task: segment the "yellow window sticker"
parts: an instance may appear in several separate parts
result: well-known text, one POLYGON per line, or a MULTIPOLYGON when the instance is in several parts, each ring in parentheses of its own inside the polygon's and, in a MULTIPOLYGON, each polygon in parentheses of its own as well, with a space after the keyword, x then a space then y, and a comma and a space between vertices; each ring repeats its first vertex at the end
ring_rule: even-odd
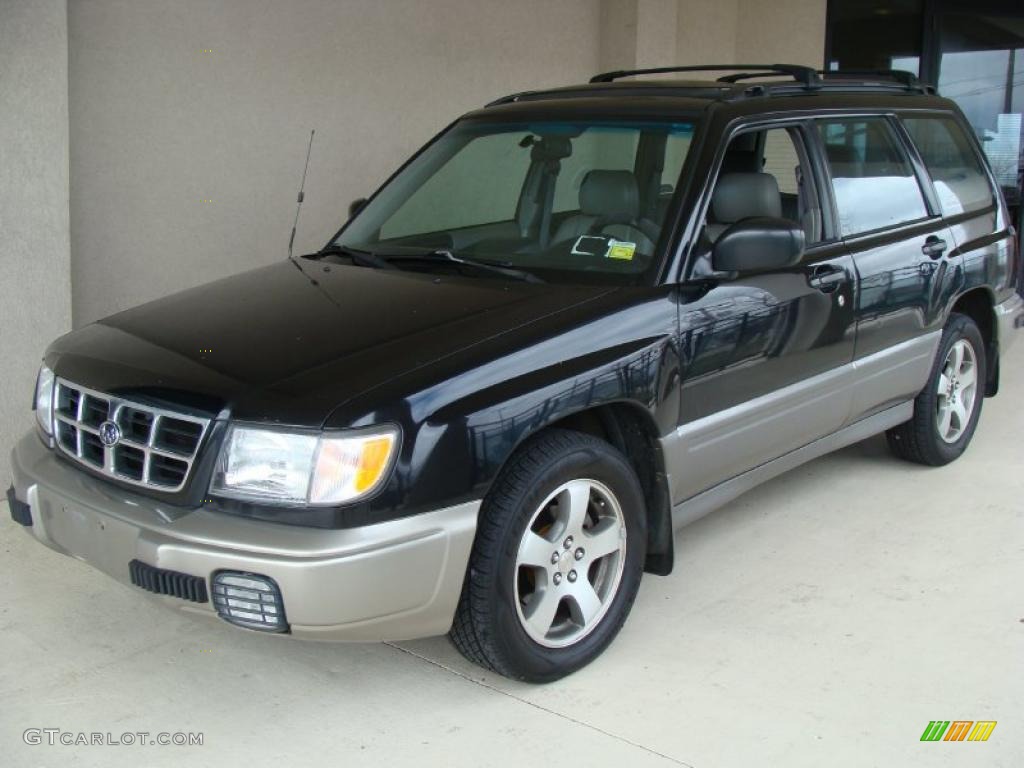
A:
POLYGON ((613 240, 610 240, 608 249, 605 255, 607 258, 623 260, 632 260, 636 249, 636 244, 632 242, 613 240))

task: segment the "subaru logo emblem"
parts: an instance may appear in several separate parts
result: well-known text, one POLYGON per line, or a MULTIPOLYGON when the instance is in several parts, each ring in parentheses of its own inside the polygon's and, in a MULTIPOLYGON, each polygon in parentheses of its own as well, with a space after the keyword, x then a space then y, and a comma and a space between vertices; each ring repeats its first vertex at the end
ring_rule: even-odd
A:
POLYGON ((121 431, 118 425, 113 421, 107 420, 100 424, 99 429, 99 437, 102 444, 107 447, 112 447, 118 443, 121 437, 121 431))

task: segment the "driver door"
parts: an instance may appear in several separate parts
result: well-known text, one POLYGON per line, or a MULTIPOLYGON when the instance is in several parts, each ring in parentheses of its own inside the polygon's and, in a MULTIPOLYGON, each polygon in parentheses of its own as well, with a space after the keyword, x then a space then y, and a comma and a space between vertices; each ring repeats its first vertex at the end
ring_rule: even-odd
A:
POLYGON ((850 409, 850 370, 854 352, 855 322, 854 308, 855 274, 853 262, 832 234, 830 217, 824 215, 822 175, 809 150, 813 139, 802 124, 781 124, 744 130, 729 143, 715 178, 689 278, 712 286, 679 306, 683 378, 680 417, 671 464, 675 504, 840 429, 850 409), (792 268, 717 278, 710 271, 714 243, 731 225, 753 217, 786 218, 803 225, 807 246, 802 262, 792 268))

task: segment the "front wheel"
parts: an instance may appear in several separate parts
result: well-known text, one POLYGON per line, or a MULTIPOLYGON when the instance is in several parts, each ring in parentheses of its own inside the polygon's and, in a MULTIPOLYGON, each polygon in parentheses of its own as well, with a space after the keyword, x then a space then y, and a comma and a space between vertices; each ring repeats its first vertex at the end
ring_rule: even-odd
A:
POLYGON ((979 329, 969 316, 953 313, 944 330, 928 384, 915 400, 913 419, 887 432, 889 446, 897 456, 914 462, 932 466, 945 465, 956 459, 965 451, 973 436, 980 416, 985 391, 986 371, 985 345, 979 329))
POLYGON ((624 456, 607 443, 589 435, 563 430, 549 430, 523 445, 502 472, 485 501, 467 576, 451 635, 458 650, 470 660, 508 677, 535 682, 554 681, 594 660, 612 640, 626 619, 640 583, 646 545, 646 517, 642 492, 634 471, 624 456))

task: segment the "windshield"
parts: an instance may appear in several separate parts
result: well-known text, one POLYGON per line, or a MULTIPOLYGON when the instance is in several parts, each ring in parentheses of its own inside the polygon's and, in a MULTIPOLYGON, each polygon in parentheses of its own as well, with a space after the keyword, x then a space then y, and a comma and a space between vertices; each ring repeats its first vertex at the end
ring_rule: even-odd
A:
POLYGON ((345 228, 332 244, 394 259, 444 251, 455 257, 529 272, 549 281, 604 281, 634 283, 652 267, 666 214, 691 142, 694 124, 673 122, 571 122, 483 123, 472 121, 457 124, 427 148, 380 191, 345 228))

